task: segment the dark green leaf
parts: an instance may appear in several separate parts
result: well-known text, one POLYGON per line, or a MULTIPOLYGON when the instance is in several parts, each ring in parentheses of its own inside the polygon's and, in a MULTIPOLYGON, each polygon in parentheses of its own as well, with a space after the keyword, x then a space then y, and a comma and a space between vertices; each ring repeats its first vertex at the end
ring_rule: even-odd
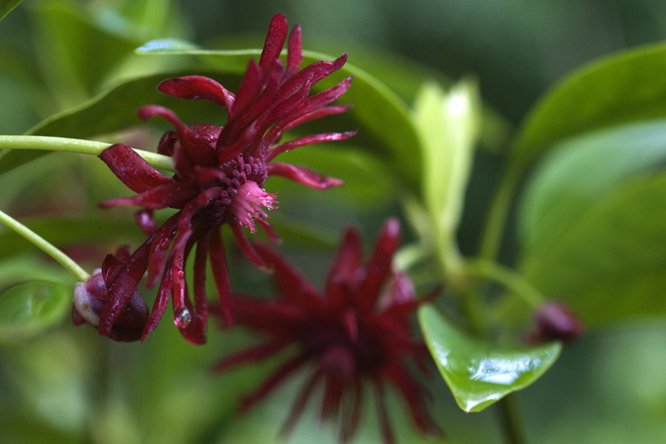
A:
MULTIPOLYGON (((158 92, 156 88, 161 81, 168 77, 191 74, 191 72, 179 72, 153 75, 123 82, 81 105, 48 118, 30 130, 27 134, 60 137, 79 138, 83 139, 119 131, 143 123, 136 115, 136 109, 147 104, 155 104, 177 109, 180 117, 185 121, 210 121, 212 116, 221 116, 212 123, 224 124, 219 108, 211 103, 200 101, 195 103, 182 101, 158 92)), ((41 151, 3 150, 0 154, 0 175, 15 168, 47 154, 41 151)), ((203 75, 209 75, 219 80, 221 78, 204 71, 203 75)), ((236 81, 232 76, 227 83, 236 81)), ((108 140, 110 144, 117 141, 108 140)))
POLYGON ((0 20, 6 16, 13 9, 19 4, 23 1, 21 0, 0 0, 0 20))
POLYGON ((522 127, 513 147, 513 161, 521 165, 531 162, 556 142, 587 131, 633 121, 658 117, 666 115, 666 78, 663 74, 666 69, 666 45, 659 44, 625 51, 599 60, 573 72, 556 85, 536 106, 522 127))
POLYGON ((666 229, 666 172, 651 177, 638 179, 614 191, 590 207, 582 214, 546 248, 530 251, 523 257, 521 267, 524 274, 544 294, 567 301, 582 319, 587 326, 593 327, 637 315, 666 315, 666 300, 663 293, 666 286, 666 229))
POLYGON ((14 341, 35 335, 53 326, 61 321, 67 312, 71 302, 72 294, 59 284, 42 281, 31 281, 12 286, 0 293, 0 341, 14 341))
POLYGON ((479 412, 510 393, 525 388, 534 382, 553 365, 559 356, 562 346, 559 342, 532 348, 501 348, 469 336, 461 332, 447 321, 432 305, 420 307, 419 314, 419 321, 428 347, 442 375, 452 392, 460 408, 467 412, 479 412))
POLYGON ((528 186, 522 203, 519 224, 523 247, 528 255, 538 250, 547 248, 551 244, 560 242, 560 236, 594 204, 640 174, 662 167, 666 161, 666 120, 660 120, 626 125, 583 135, 557 145, 543 163, 528 186))

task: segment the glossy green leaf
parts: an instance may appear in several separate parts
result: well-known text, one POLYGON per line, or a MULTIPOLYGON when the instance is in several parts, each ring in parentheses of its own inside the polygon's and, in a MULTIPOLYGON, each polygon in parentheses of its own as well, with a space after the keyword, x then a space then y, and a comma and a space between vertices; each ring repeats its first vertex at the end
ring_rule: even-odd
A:
POLYGON ((666 315, 666 300, 663 296, 663 291, 666 286, 666 229, 666 173, 662 173, 638 179, 619 188, 592 205, 582 214, 546 248, 526 252, 522 259, 520 268, 526 277, 544 294, 567 301, 589 328, 637 315, 666 315))
POLYGON ((12 286, 0 293, 0 341, 13 341, 34 335, 59 323, 67 313, 72 298, 71 291, 68 291, 61 285, 44 281, 30 281, 12 286))
POLYGON ((666 119, 626 125, 585 134, 557 145, 535 173, 526 190, 519 217, 520 236, 527 255, 540 249, 547 249, 549 245, 560 242, 560 236, 594 204, 640 174, 650 172, 662 167, 666 161, 666 119))
POLYGON ((457 250, 455 238, 463 207, 464 199, 471 170, 478 129, 479 107, 478 93, 475 85, 469 82, 460 82, 446 94, 436 83, 425 84, 417 96, 413 118, 421 141, 423 159, 422 184, 425 203, 433 223, 439 251, 457 250))
POLYGON ((659 44, 625 51, 603 58, 573 72, 557 84, 535 107, 521 129, 513 147, 513 162, 523 165, 532 161, 555 143, 571 136, 595 129, 645 119, 666 116, 666 78, 662 75, 666 68, 666 44, 659 44))
POLYGON ((6 16, 12 10, 22 2, 22 0, 0 0, 0 20, 6 16))
MULTIPOLYGON (((374 154, 381 157, 401 179, 414 188, 418 188, 419 169, 421 165, 420 154, 417 148, 419 141, 414 127, 409 116, 406 104, 383 83, 365 71, 348 62, 333 78, 338 82, 344 77, 355 76, 351 87, 339 102, 344 103, 354 103, 354 108, 347 112, 361 123, 361 131, 368 130, 369 134, 381 142, 374 154)), ((181 49, 184 43, 179 41, 174 48, 169 41, 154 41, 138 49, 141 54, 152 55, 170 55, 195 56, 205 61, 217 69, 225 72, 242 73, 251 57, 255 58, 262 52, 258 50, 195 50, 181 49)), ((304 51, 304 66, 319 60, 334 60, 334 56, 308 51, 304 51)), ((332 80, 328 79, 321 84, 330 86, 332 80)))
POLYGON ((64 106, 72 106, 80 103, 98 91, 99 87, 112 70, 126 57, 131 54, 138 43, 136 39, 130 37, 128 33, 105 26, 101 22, 96 22, 80 8, 62 1, 38 2, 29 9, 35 13, 36 27, 39 33, 43 68, 49 74, 47 77, 58 100, 64 106))
POLYGON ((426 342, 436 364, 461 409, 467 412, 476 412, 481 411, 510 393, 525 388, 534 382, 553 365, 559 356, 562 346, 559 342, 537 347, 520 349, 501 348, 469 336, 452 325, 433 306, 429 305, 419 308, 419 320, 426 342))

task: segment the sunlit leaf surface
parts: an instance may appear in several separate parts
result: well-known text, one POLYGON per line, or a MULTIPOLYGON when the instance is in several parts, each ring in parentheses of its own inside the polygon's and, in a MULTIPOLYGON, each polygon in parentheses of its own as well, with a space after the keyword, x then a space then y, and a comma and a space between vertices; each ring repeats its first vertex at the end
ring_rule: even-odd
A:
POLYGON ((510 393, 524 388, 536 381, 557 359, 563 346, 558 342, 533 348, 511 349, 497 347, 464 334, 451 324, 433 306, 424 306, 419 311, 419 320, 429 349, 442 375, 452 392, 460 408, 467 412, 479 412, 510 393))

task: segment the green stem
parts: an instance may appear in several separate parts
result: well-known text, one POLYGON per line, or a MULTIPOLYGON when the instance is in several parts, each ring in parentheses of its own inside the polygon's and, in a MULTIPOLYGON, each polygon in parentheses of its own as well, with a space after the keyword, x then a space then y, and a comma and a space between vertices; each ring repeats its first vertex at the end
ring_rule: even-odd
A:
POLYGON ((487 260, 493 260, 497 257, 501 244, 502 237, 515 189, 521 176, 521 169, 516 167, 510 167, 508 171, 503 176, 498 187, 497 191, 494 196, 486 223, 480 249, 480 257, 487 260))
MULTIPOLYGON (((57 151, 79 153, 97 156, 104 150, 110 146, 108 143, 77 139, 41 136, 0 136, 0 149, 17 150, 36 150, 57 151)), ((173 161, 170 157, 142 150, 134 149, 134 151, 155 168, 171 171, 175 171, 173 161)))
POLYGON ((531 306, 536 308, 542 305, 544 299, 541 293, 518 273, 497 263, 481 259, 466 262, 465 266, 468 272, 477 276, 492 280, 501 284, 523 299, 527 303, 531 306))
POLYGON ((524 428, 520 419, 522 415, 520 413, 516 401, 515 394, 510 394, 499 400, 499 409, 500 419, 506 432, 507 444, 525 444, 527 441, 524 432, 524 428))
POLYGON ((0 222, 14 231, 39 248, 59 263, 76 277, 78 281, 84 282, 88 280, 90 275, 75 262, 60 250, 28 228, 2 211, 0 211, 0 222))

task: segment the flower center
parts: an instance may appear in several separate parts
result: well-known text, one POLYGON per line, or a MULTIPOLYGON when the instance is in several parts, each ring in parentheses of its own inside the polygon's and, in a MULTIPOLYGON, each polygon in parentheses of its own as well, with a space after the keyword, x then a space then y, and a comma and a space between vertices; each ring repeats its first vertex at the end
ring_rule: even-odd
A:
POLYGON ((254 180, 249 180, 240 186, 229 204, 228 209, 234 217, 238 220, 239 224, 250 229, 252 233, 256 233, 255 219, 262 218, 269 218, 262 206, 269 210, 278 208, 274 205, 278 203, 275 199, 277 195, 268 193, 258 186, 254 180))

